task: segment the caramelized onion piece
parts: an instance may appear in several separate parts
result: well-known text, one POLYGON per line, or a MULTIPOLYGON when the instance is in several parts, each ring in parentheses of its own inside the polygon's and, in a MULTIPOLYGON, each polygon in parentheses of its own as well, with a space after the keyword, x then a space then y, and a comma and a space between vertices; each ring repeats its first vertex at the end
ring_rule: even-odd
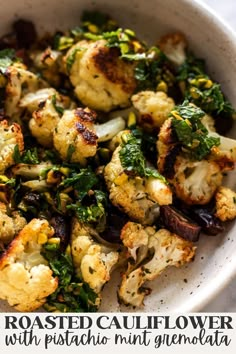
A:
POLYGON ((172 206, 168 206, 166 205, 160 207, 160 216, 163 223, 166 228, 170 231, 190 241, 194 242, 198 241, 201 230, 201 228, 198 224, 194 222, 188 217, 182 213, 172 206))
POLYGON ((217 218, 214 215, 211 211, 205 208, 193 208, 191 211, 191 217, 202 227, 202 231, 208 235, 214 236, 218 234, 224 230, 224 228, 222 222, 217 218))

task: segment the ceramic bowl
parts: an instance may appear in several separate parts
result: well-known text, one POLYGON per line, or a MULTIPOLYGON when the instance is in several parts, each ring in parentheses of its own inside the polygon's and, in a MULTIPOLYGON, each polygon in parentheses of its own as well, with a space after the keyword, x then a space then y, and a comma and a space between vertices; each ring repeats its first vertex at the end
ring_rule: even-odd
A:
MULTIPOLYGON (((36 25, 38 32, 71 28, 79 23, 80 13, 85 9, 96 9, 111 14, 124 27, 128 27, 135 30, 139 36, 151 44, 155 44, 159 36, 170 31, 179 30, 186 34, 191 47, 198 57, 202 57, 206 59, 208 71, 222 86, 225 93, 236 107, 236 92, 235 88, 236 76, 236 39, 231 30, 207 8, 198 1, 188 0, 128 0, 111 1, 107 0, 27 0, 23 1, 7 0, 0 0, 0 33, 4 34, 8 31, 13 20, 17 18, 24 18, 32 20, 36 25)), ((199 311, 220 291, 232 280, 236 272, 236 241, 234 237, 236 230, 236 224, 232 223, 227 226, 226 232, 215 237, 211 237, 202 235, 197 245, 196 259, 191 264, 180 269, 169 268, 156 280, 151 283, 152 293, 145 298, 145 306, 140 311, 147 312, 159 311, 166 312, 178 312, 199 311)), ((113 279, 104 289, 101 311, 127 311, 127 308, 119 308, 116 295, 119 274, 114 274, 113 279)), ((231 173, 224 182, 236 189, 235 173, 231 173)), ((10 311, 9 307, 1 301, 0 311, 10 311)), ((232 130, 230 135, 236 138, 236 131, 232 130)))

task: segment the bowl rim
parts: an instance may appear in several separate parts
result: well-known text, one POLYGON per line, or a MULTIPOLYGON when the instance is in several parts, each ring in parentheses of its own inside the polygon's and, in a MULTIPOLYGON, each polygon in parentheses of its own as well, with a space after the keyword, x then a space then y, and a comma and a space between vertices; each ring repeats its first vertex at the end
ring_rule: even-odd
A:
MULTIPOLYGON (((234 257, 231 262, 228 262, 215 278, 210 280, 206 286, 205 284, 201 291, 198 291, 196 295, 192 295, 191 299, 190 299, 178 308, 177 311, 182 313, 185 312, 199 312, 215 298, 234 280, 236 280, 236 257, 234 257)), ((185 3, 198 10, 202 17, 208 22, 210 21, 217 30, 224 34, 225 37, 231 40, 236 49, 236 32, 223 17, 212 8, 206 3, 202 0, 181 0, 185 3)), ((236 229, 236 220, 234 228, 236 229)))

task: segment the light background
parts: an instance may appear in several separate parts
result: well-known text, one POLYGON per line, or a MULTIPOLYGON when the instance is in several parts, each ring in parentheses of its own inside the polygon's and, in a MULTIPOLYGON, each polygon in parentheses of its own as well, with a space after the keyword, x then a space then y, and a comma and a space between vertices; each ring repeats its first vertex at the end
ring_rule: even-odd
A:
MULTIPOLYGON (((220 293, 214 300, 203 309, 203 311, 210 312, 236 312, 236 277, 227 287, 227 288, 220 293)), ((201 0, 205 3, 210 7, 215 10, 216 13, 220 16, 236 31, 236 0, 201 0)))

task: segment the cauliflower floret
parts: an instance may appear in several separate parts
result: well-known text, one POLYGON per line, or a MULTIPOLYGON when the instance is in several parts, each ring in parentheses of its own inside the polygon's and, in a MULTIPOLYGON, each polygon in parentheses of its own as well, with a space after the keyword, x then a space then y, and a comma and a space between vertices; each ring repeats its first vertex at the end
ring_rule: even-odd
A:
POLYGON ((6 205, 5 204, 0 202, 0 239, 4 244, 8 244, 13 239, 16 234, 18 234, 21 229, 26 225, 26 221, 17 211, 13 212, 11 217, 7 215, 6 205))
POLYGON ((134 77, 134 63, 122 60, 118 48, 108 48, 105 40, 100 40, 93 42, 83 41, 79 42, 69 50, 65 58, 69 72, 70 81, 75 88, 75 94, 83 104, 93 109, 107 112, 117 107, 126 107, 130 105, 130 98, 136 87, 136 81, 134 77))
POLYGON ((127 246, 129 251, 129 256, 134 259, 128 266, 127 271, 123 274, 121 284, 118 291, 119 299, 125 304, 137 307, 142 305, 145 295, 149 294, 149 290, 142 287, 145 282, 152 280, 159 276, 167 267, 172 266, 179 267, 191 261, 195 254, 195 248, 192 243, 165 229, 161 229, 157 231, 152 227, 146 227, 129 221, 123 228, 121 234, 121 238, 125 246, 127 246), (139 247, 145 247, 146 251, 144 252, 145 256, 142 257, 142 265, 140 265, 140 259, 137 265, 136 258, 132 255, 136 253, 139 247))
POLYGON ((174 178, 169 181, 174 186, 176 195, 182 200, 189 204, 206 204, 210 201, 214 194, 217 188, 221 185, 223 176, 221 172, 220 166, 215 162, 210 160, 192 161, 184 157, 178 156, 175 163, 174 168, 174 178))
POLYGON ((62 65, 62 52, 53 49, 49 47, 42 52, 39 52, 39 51, 31 53, 31 58, 33 61, 34 65, 41 73, 43 78, 47 80, 50 84, 51 85, 55 87, 59 87, 61 83, 61 71, 63 70, 62 65))
POLYGON ((47 99, 51 99, 56 106, 63 110, 64 109, 72 109, 76 108, 76 106, 74 102, 67 96, 61 94, 53 88, 45 88, 43 89, 38 90, 35 92, 26 94, 20 101, 19 106, 23 108, 27 108, 27 109, 31 114, 41 106, 47 99))
POLYGON ((99 296, 101 296, 100 292, 105 284, 109 281, 111 273, 117 263, 119 259, 119 253, 114 249, 110 247, 105 246, 96 242, 93 236, 95 231, 91 228, 87 226, 81 224, 76 220, 74 220, 72 230, 72 242, 71 246, 73 261, 76 271, 77 275, 83 279, 99 296))
POLYGON ((210 157, 220 165, 223 172, 233 170, 235 166, 236 160, 236 140, 221 135, 216 132, 214 120, 210 115, 205 115, 202 119, 201 121, 203 125, 207 128, 210 137, 219 138, 220 140, 220 145, 212 148, 210 157))
POLYGON ((186 55, 187 41, 185 37, 182 33, 177 32, 177 33, 168 34, 164 36, 160 39, 159 46, 160 48, 171 62, 175 65, 178 66, 182 65, 185 61, 186 59, 186 55))
POLYGON ((224 172, 232 170, 235 168, 236 158, 236 140, 226 137, 222 136, 215 132, 211 132, 208 134, 212 137, 221 139, 220 140, 220 145, 216 147, 213 147, 211 151, 210 158, 214 159, 220 166, 222 171, 224 172))
POLYGON ((86 158, 94 156, 96 154, 97 146, 97 135, 95 134, 94 123, 96 117, 96 113, 87 108, 83 109, 78 107, 77 109, 70 111, 65 111, 56 128, 53 133, 53 141, 55 149, 59 152, 60 155, 63 160, 67 160, 84 165, 86 164, 86 158))
POLYGON ((147 224, 152 223, 157 215, 156 214, 159 210, 158 206, 170 204, 172 203, 172 194, 171 190, 167 184, 157 178, 149 177, 145 178, 129 176, 125 173, 120 161, 119 152, 121 148, 119 145, 114 152, 111 160, 105 168, 104 175, 107 186, 110 194, 109 197, 112 203, 126 213, 132 220, 147 224))
MULTIPOLYGON (((220 146, 213 146, 207 155, 199 161, 191 159, 186 150, 177 139, 174 133, 172 123, 172 118, 167 119, 162 126, 159 133, 157 142, 158 158, 157 164, 159 170, 168 180, 173 187, 178 198, 189 204, 207 204, 212 198, 217 188, 221 185, 223 177, 223 172, 233 169, 236 161, 236 141, 222 136, 214 132, 214 125, 211 117, 207 115, 201 118, 201 122, 208 130, 207 137, 220 138, 220 146)), ((172 113, 178 115, 178 111, 172 113)))
POLYGON ((39 108, 40 104, 43 104, 46 100, 55 96, 57 101, 60 101, 62 96, 53 88, 45 88, 36 91, 32 93, 29 93, 23 96, 23 97, 20 101, 19 106, 23 108, 27 108, 27 109, 31 114, 36 110, 39 108))
POLYGON ((50 226, 46 220, 33 219, 30 223, 25 226, 10 244, 10 245, 6 252, 0 257, 0 298, 8 301, 9 305, 14 307, 18 311, 26 312, 35 310, 45 303, 46 297, 55 291, 58 285, 58 280, 52 276, 52 270, 50 269, 46 260, 41 254, 42 245, 54 234, 54 230, 50 226))
POLYGON ((139 124, 145 128, 151 129, 160 128, 164 122, 168 117, 170 111, 174 108, 175 104, 174 100, 166 95, 166 93, 162 92, 146 91, 142 91, 135 95, 133 95, 131 99, 134 106, 138 111, 140 115, 139 118, 139 124))
POLYGON ((4 171, 9 167, 14 164, 14 159, 13 157, 14 151, 17 145, 20 152, 20 153, 23 151, 24 147, 24 143, 23 136, 21 131, 21 127, 16 123, 13 123, 13 124, 9 126, 7 120, 4 120, 0 122, 0 174, 4 174, 4 171))
POLYGON ((174 171, 173 167, 175 162, 176 154, 179 153, 179 149, 173 136, 172 133, 171 119, 167 119, 163 124, 159 132, 158 137, 157 143, 158 159, 157 163, 158 169, 160 172, 168 178, 174 175, 174 171))
POLYGON ((20 100, 24 95, 30 92, 34 92, 39 89, 47 86, 47 84, 35 74, 27 70, 25 66, 19 67, 15 66, 11 66, 7 68, 7 83, 5 93, 5 114, 13 119, 18 119, 21 111, 21 107, 19 106, 20 100))
POLYGON ((229 188, 221 186, 222 187, 219 187, 215 195, 216 204, 216 208, 215 215, 217 217, 222 221, 226 221, 235 219, 236 217, 236 193, 232 190, 229 188))
POLYGON ((53 146, 53 133, 56 127, 60 120, 60 113, 56 110, 51 98, 49 98, 41 104, 41 107, 34 111, 32 117, 29 122, 29 128, 32 134, 37 140, 40 144, 44 146, 49 148, 53 146))

